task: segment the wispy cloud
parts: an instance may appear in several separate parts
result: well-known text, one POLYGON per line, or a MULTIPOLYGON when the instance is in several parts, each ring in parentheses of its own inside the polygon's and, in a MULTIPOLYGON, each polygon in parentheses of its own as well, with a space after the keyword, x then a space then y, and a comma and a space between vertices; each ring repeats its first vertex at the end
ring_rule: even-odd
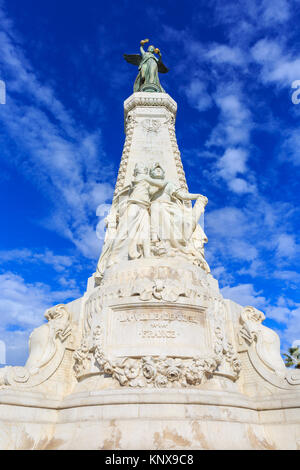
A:
POLYGON ((48 229, 56 231, 73 242, 76 247, 86 256, 95 258, 100 253, 100 246, 95 234, 96 220, 95 213, 97 206, 112 197, 113 188, 108 180, 109 176, 105 170, 104 158, 105 154, 102 141, 101 128, 92 133, 76 122, 72 113, 56 97, 55 89, 40 81, 25 55, 21 43, 16 40, 13 26, 5 17, 4 12, 0 11, 4 27, 0 35, 0 62, 7 79, 7 105, 0 107, 0 119, 7 132, 21 150, 18 158, 11 156, 11 164, 22 165, 23 171, 53 203, 53 212, 42 222, 48 229), (102 173, 98 172, 102 161, 102 173))
POLYGON ((33 329, 41 324, 43 320, 43 312, 53 304, 60 303, 69 299, 79 297, 79 293, 77 289, 68 287, 60 291, 53 291, 47 284, 39 283, 26 283, 22 277, 11 272, 0 274, 0 290, 1 294, 0 313, 1 318, 0 331, 0 339, 6 343, 7 351, 7 359, 8 363, 18 364, 23 361, 27 354, 27 342, 29 334, 33 329))
POLYGON ((299 79, 300 75, 300 56, 298 52, 294 53, 285 51, 285 45, 281 43, 280 39, 275 40, 266 38, 260 40, 253 46, 251 51, 254 59, 261 67, 260 79, 265 83, 274 83, 281 87, 291 87, 292 82, 299 79))

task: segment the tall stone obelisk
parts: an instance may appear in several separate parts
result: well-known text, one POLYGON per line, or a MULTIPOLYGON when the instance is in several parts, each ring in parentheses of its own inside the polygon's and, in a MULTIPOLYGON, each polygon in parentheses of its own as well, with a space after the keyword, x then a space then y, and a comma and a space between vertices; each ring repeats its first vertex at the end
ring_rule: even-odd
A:
POLYGON ((206 201, 204 195, 189 195, 175 134, 176 102, 166 93, 136 92, 124 102, 126 138, 111 212, 108 217, 108 237, 105 242, 95 277, 95 283, 86 299, 84 331, 82 345, 75 354, 77 377, 81 380, 90 375, 99 375, 99 386, 111 377, 110 386, 161 387, 196 386, 215 376, 233 386, 238 376, 240 365, 233 344, 233 333, 227 327, 226 308, 218 289, 217 283, 209 273, 209 267, 205 261, 203 246, 206 237, 194 216, 203 212, 206 201), (200 210, 194 211, 191 205, 191 198, 196 199, 200 210), (142 174, 134 174, 141 168, 142 174))
POLYGON ((295 449, 300 446, 300 371, 286 368, 280 354, 279 335, 263 325, 264 314, 253 307, 243 307, 222 297, 217 281, 212 276, 204 255, 206 236, 198 222, 207 202, 205 195, 189 194, 175 135, 176 102, 161 88, 158 74, 169 71, 161 61, 161 52, 152 45, 144 52, 142 40, 140 55, 125 56, 127 61, 140 67, 133 93, 124 103, 125 140, 115 192, 107 222, 106 236, 96 271, 88 280, 87 290, 82 297, 67 304, 60 304, 47 310, 45 316, 48 322, 34 330, 30 338, 29 357, 24 367, 6 367, 0 370, 0 448, 12 449, 295 449))

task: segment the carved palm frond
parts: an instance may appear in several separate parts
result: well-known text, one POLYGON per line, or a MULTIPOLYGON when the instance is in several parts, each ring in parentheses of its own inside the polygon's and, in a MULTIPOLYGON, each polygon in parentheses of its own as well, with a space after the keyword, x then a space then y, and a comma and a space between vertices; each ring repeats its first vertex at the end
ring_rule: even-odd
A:
POLYGON ((298 347, 293 347, 288 349, 288 353, 284 353, 283 356, 284 356, 284 360, 286 367, 293 367, 299 369, 300 369, 300 348, 298 347))

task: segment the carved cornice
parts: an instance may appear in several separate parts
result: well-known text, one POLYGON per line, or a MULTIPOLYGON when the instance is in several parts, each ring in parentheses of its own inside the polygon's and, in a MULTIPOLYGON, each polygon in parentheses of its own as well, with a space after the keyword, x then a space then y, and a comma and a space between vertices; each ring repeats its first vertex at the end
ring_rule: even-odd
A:
POLYGON ((177 104, 168 94, 164 93, 156 93, 136 92, 126 99, 124 103, 124 108, 125 120, 128 113, 133 109, 137 107, 164 107, 168 110, 175 116, 177 109, 177 104))

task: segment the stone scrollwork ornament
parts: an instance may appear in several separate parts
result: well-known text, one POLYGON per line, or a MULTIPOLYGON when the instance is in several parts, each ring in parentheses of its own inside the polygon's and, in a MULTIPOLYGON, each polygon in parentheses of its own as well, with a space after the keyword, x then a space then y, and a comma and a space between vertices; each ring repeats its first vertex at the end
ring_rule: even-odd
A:
POLYGON ((160 129, 161 125, 160 121, 155 119, 146 119, 141 122, 142 127, 144 128, 147 133, 158 133, 159 129, 160 129))
POLYGON ((219 365, 218 369, 217 374, 227 376, 233 380, 237 379, 239 374, 241 370, 241 363, 235 350, 232 343, 227 340, 222 328, 218 326, 215 330, 216 341, 214 350, 219 360, 219 365))
POLYGON ((5 367, 0 370, 0 385, 2 387, 15 385, 25 387, 32 387, 41 384, 51 376, 59 366, 63 358, 68 339, 71 334, 70 314, 64 304, 60 304, 46 311, 45 316, 48 322, 37 328, 32 333, 29 340, 29 357, 24 367, 5 367))
POLYGON ((280 339, 276 332, 261 323, 265 318, 264 314, 252 306, 246 306, 243 310, 240 316, 241 327, 239 332, 240 342, 245 344, 247 348, 248 354, 253 365, 265 379, 279 387, 286 388, 292 385, 300 385, 300 371, 295 369, 290 369, 286 368, 280 353, 280 339))

